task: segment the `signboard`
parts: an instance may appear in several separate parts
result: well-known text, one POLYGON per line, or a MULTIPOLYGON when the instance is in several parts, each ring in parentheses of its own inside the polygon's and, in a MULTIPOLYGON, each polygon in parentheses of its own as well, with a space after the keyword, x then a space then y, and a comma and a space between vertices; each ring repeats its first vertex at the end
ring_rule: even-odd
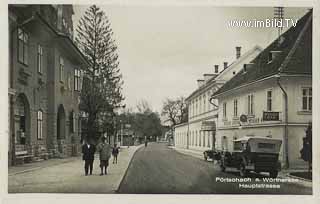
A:
POLYGON ((263 112, 263 121, 279 121, 279 112, 263 112))
POLYGON ((201 128, 202 131, 216 131, 216 125, 214 121, 202 121, 201 128))

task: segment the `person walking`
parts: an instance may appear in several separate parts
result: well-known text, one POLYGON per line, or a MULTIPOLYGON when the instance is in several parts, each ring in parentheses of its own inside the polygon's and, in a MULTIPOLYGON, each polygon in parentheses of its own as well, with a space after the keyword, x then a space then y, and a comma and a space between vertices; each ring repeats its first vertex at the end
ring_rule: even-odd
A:
POLYGON ((94 158, 95 151, 96 149, 94 145, 89 143, 86 139, 85 142, 86 143, 82 146, 82 150, 83 156, 82 158, 85 162, 84 168, 85 170, 85 176, 87 176, 90 169, 90 175, 92 175, 93 166, 94 158))
POLYGON ((101 172, 100 174, 102 177, 103 173, 103 168, 104 170, 104 174, 107 175, 107 168, 109 164, 109 160, 111 156, 111 149, 110 145, 106 143, 106 138, 104 137, 102 137, 102 142, 98 145, 97 150, 99 152, 100 158, 100 164, 101 172))
POLYGON ((119 153, 119 149, 115 143, 114 146, 112 150, 113 160, 113 164, 116 163, 117 163, 117 158, 119 153))
POLYGON ((148 141, 147 142, 147 137, 145 135, 145 147, 147 147, 148 141))

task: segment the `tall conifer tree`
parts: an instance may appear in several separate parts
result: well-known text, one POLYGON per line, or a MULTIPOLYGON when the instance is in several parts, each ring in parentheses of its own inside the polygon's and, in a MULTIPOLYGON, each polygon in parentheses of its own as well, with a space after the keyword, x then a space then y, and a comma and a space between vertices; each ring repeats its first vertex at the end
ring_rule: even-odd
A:
POLYGON ((108 120, 107 114, 108 115, 112 116, 113 109, 120 104, 124 98, 121 92, 123 83, 122 76, 119 69, 119 63, 117 51, 117 47, 113 38, 113 33, 110 22, 104 11, 94 5, 86 9, 85 13, 80 20, 76 30, 78 32, 75 40, 77 45, 89 62, 90 66, 84 69, 84 74, 83 87, 81 93, 81 98, 80 109, 88 115, 87 126, 88 137, 95 139, 97 139, 97 130, 101 129, 100 125, 106 122, 101 120, 108 120))

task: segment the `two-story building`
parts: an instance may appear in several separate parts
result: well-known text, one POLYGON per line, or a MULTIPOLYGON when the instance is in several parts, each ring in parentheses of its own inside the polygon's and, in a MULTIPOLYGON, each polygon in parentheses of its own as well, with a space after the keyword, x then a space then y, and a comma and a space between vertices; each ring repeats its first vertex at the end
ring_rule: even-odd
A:
POLYGON ((84 66, 88 66, 88 62, 76 46, 72 40, 73 32, 72 18, 73 12, 73 5, 27 5, 15 4, 17 5, 9 5, 9 88, 10 103, 9 154, 9 159, 13 159, 21 154, 31 155, 33 159, 38 159, 42 155, 54 155, 69 156, 77 153, 80 142, 78 122, 79 108, 78 108, 81 84, 81 70, 84 66))
POLYGON ((211 101, 209 100, 211 95, 216 91, 227 81, 238 73, 242 68, 243 64, 248 63, 256 57, 263 49, 258 46, 256 46, 242 55, 241 54, 241 47, 236 47, 236 60, 228 66, 228 62, 224 62, 223 69, 219 71, 219 65, 214 65, 214 74, 203 74, 204 78, 198 81, 198 88, 185 99, 188 107, 188 122, 182 124, 176 125, 174 133, 175 137, 175 146, 179 148, 186 148, 198 151, 202 151, 207 149, 211 149, 214 147, 218 112, 218 100, 215 99, 211 101))
POLYGON ((218 126, 216 141, 216 148, 222 150, 233 150, 233 140, 245 136, 266 136, 283 140, 280 158, 285 166, 303 166, 304 163, 300 157, 300 152, 308 123, 312 121, 312 12, 310 11, 305 16, 300 19, 295 27, 292 27, 273 42, 265 49, 250 63, 244 65, 242 70, 236 74, 233 78, 228 81, 216 92, 211 97, 219 101, 218 126))

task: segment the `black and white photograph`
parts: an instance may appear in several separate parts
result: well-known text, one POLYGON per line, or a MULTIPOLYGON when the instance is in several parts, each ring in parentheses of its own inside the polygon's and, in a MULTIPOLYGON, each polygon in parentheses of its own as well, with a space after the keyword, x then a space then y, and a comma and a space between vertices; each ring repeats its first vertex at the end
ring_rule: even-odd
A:
POLYGON ((58 194, 62 195, 79 194, 117 194, 180 195, 196 195, 204 198, 209 195, 300 195, 315 196, 315 180, 320 173, 315 170, 315 143, 313 129, 318 123, 314 121, 313 94, 314 79, 313 74, 315 67, 313 51, 315 10, 312 4, 292 6, 281 4, 269 6, 251 5, 172 4, 124 3, 97 3, 88 1, 84 3, 29 2, 7 3, 7 45, 8 59, 7 86, 8 94, 5 102, 7 106, 6 145, 8 173, 7 178, 7 195, 58 194))

